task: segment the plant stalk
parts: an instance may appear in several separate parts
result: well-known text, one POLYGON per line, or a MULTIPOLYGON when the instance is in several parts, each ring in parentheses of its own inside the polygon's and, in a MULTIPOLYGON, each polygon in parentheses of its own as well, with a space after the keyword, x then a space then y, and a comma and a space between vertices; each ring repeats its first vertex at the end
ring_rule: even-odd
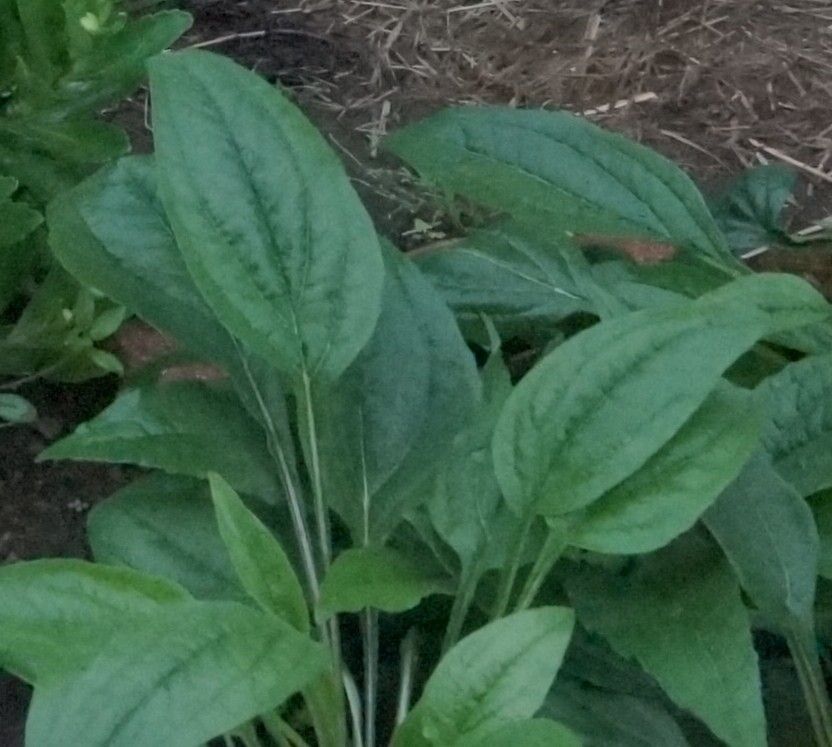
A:
POLYGON ((270 735, 273 739, 282 745, 288 745, 291 747, 310 747, 307 741, 290 726, 285 720, 275 713, 269 713, 261 716, 261 719, 270 735))
POLYGON ((551 528, 543 546, 524 584, 514 608, 515 612, 526 610, 531 606, 545 580, 561 556, 567 545, 566 534, 561 528, 551 528))
POLYGON ((491 617, 492 621, 501 618, 506 612, 509 606, 516 579, 520 566, 523 553, 525 549, 535 516, 531 511, 524 520, 517 533, 514 545, 515 551, 508 566, 504 570, 501 580, 496 602, 491 617))
POLYGON ((403 640, 401 648, 400 673, 400 682, 396 716, 396 726, 400 725, 405 719, 410 709, 417 658, 416 628, 411 628, 403 640))
POLYGON ((473 565, 464 573, 458 592, 454 599, 442 646, 442 654, 446 653, 457 641, 461 634, 477 589, 480 578, 479 561, 475 561, 473 565))
POLYGON ((366 609, 362 614, 362 629, 365 659, 364 674, 364 737, 365 747, 375 747, 376 739, 376 725, 378 678, 379 637, 378 622, 378 611, 371 609, 366 609))
POLYGON ((814 640, 814 635, 804 630, 789 632, 787 639, 812 723, 818 747, 832 747, 832 708, 819 661, 814 640))
POLYGON ((353 740, 353 747, 364 747, 362 733, 362 707, 360 694, 351 674, 345 666, 342 671, 344 690, 346 694, 351 717, 353 740))

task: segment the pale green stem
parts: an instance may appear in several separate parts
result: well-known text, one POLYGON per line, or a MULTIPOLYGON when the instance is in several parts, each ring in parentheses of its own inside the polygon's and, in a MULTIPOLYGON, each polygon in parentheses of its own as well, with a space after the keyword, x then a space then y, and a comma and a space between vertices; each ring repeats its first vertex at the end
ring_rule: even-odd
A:
POLYGON ((549 533, 543 547, 534 564, 518 597, 514 610, 519 611, 528 609, 534 601, 542 585, 561 556, 567 545, 565 533, 557 529, 552 529, 549 533))
POLYGON ((353 739, 353 747, 364 747, 362 733, 362 707, 360 694, 351 673, 344 667, 342 673, 344 688, 349 706, 351 718, 353 739))
POLYGON ((276 714, 264 714, 261 718, 268 732, 281 746, 286 745, 289 747, 310 747, 307 741, 290 726, 286 721, 276 714))
POLYGON ((396 726, 400 725, 405 719, 410 708, 417 657, 416 633, 415 629, 411 628, 402 643, 400 669, 400 682, 396 718, 396 726))
POLYGON ((362 628, 365 658, 364 689, 365 694, 364 713, 364 735, 365 747, 375 747, 376 737, 376 712, 379 644, 378 619, 377 610, 367 609, 362 614, 362 628))
POLYGON ((464 571, 458 591, 453 602, 442 646, 442 654, 446 652, 457 642, 463 629, 480 580, 479 562, 475 561, 472 567, 464 571))
POLYGON ((507 610, 509 605, 522 558, 535 516, 531 512, 523 521, 516 536, 515 551, 503 573, 495 605, 490 619, 495 620, 501 618, 507 610))
POLYGON ((795 665, 815 734, 818 747, 832 747, 832 708, 817 654, 814 635, 806 631, 797 631, 786 636, 795 665))
POLYGON ((308 433, 308 443, 310 459, 310 468, 313 490, 314 506, 324 571, 328 570, 332 559, 332 553, 328 514, 324 500, 322 475, 317 437, 316 422, 312 400, 311 381, 305 369, 302 376, 304 403, 308 433))

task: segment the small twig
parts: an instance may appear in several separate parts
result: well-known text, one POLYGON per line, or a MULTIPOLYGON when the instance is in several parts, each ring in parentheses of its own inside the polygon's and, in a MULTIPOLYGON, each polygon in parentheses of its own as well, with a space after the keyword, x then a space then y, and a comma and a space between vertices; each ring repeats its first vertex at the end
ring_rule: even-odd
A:
POLYGON ((192 49, 203 48, 219 45, 229 41, 241 39, 262 38, 267 34, 267 30, 257 30, 259 31, 241 32, 224 35, 216 38, 192 44, 188 48, 192 49))
POLYGON ((749 143, 771 157, 781 161, 829 183, 832 183, 832 174, 828 173, 794 158, 773 147, 767 146, 753 138, 749 138, 749 143))

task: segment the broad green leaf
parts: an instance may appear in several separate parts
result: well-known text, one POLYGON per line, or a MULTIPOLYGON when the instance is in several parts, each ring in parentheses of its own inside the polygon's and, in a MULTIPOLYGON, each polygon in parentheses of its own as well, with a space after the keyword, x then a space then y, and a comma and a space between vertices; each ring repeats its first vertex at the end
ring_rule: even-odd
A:
POLYGON ((726 262, 730 259, 725 242, 696 186, 679 168, 655 152, 567 113, 485 107, 448 109, 392 135, 386 146, 430 181, 481 204, 509 213, 516 221, 560 233, 605 234, 653 238, 694 249, 726 262))
POLYGON ((63 62, 62 33, 64 16, 62 6, 54 0, 17 0, 17 12, 25 38, 27 65, 35 75, 47 84, 54 79, 63 62))
POLYGON ((623 656, 635 658, 648 673, 652 674, 674 702, 698 716, 713 733, 732 747, 766 745, 766 728, 761 693, 757 657, 753 647, 748 617, 739 589, 729 566, 709 545, 691 547, 692 543, 684 542, 675 544, 645 559, 626 575, 615 575, 585 566, 566 580, 567 588, 580 622, 590 630, 600 634, 623 656))
POLYGON ((810 503, 818 533, 820 545, 819 547, 818 574, 827 579, 832 580, 832 491, 827 490, 814 497, 810 503))
POLYGON ((156 328, 169 332, 184 345, 214 361, 226 363, 234 357, 234 340, 216 319, 194 285, 181 258, 162 206, 156 195, 156 181, 152 157, 129 157, 92 177, 67 195, 59 197, 51 203, 47 212, 51 246, 59 261, 81 282, 98 289, 136 313, 156 328))
POLYGON ((322 583, 318 613, 322 620, 340 612, 358 612, 368 607, 387 612, 401 612, 413 608, 427 595, 450 592, 448 580, 428 572, 408 557, 393 549, 385 547, 364 547, 345 550, 334 561, 322 583))
POLYGON ((37 412, 34 406, 27 400, 21 396, 9 393, 0 393, 0 419, 9 423, 24 424, 34 422, 37 418, 37 412))
POLYGON ((826 488, 832 487, 832 354, 808 357, 785 367, 778 373, 766 379, 756 390, 768 417, 763 434, 763 444, 777 472, 805 497, 826 488))
POLYGON ((538 334, 559 320, 579 311, 593 311, 594 307, 572 275, 565 254, 576 250, 563 242, 557 244, 541 242, 510 226, 502 226, 478 232, 451 247, 439 248, 413 255, 417 264, 439 291, 454 311, 464 328, 478 324, 482 314, 487 314, 505 337, 524 332, 538 334))
POLYGON ((782 479, 764 454, 758 454, 704 516, 705 523, 721 546, 749 597, 769 622, 786 632, 797 623, 811 628, 819 550, 818 534, 810 508, 793 487, 782 479))
POLYGON ((569 537, 570 544, 593 551, 612 554, 634 554, 650 552, 663 546, 691 527, 702 514, 738 475, 758 444, 761 420, 751 393, 725 385, 713 392, 702 406, 676 434, 638 470, 591 505, 578 517, 569 537))
POLYGON ((454 745, 464 737, 472 739, 506 723, 532 717, 538 711, 556 675, 572 633, 575 618, 572 610, 556 607, 544 607, 514 614, 485 626, 460 641, 441 660, 426 684, 420 700, 397 731, 392 742, 393 747, 409 747, 454 745))
POLYGON ((465 571, 475 566, 500 568, 505 563, 511 549, 508 545, 516 534, 517 517, 507 508, 494 471, 491 443, 495 426, 501 410, 512 389, 510 375, 503 361, 500 349, 495 349, 482 371, 483 389, 483 400, 478 410, 474 412, 464 429, 457 435, 444 456, 432 495, 427 505, 432 525, 439 535, 456 553, 465 571))
POLYGON ((781 215, 796 186, 797 178, 795 172, 780 164, 770 164, 747 170, 722 193, 712 201, 712 210, 715 220, 725 236, 732 251, 737 254, 762 247, 773 241, 782 240, 786 237, 781 220, 781 215))
POLYGON ((35 115, 21 118, 0 119, 0 133, 11 139, 14 147, 41 152, 59 160, 77 164, 89 169, 91 164, 101 164, 129 152, 130 144, 127 134, 116 125, 98 121, 90 117, 59 121, 48 114, 44 116, 35 115))
POLYGON ((363 543, 365 536, 380 545, 403 519, 406 512, 425 500, 438 463, 479 399, 479 382, 475 363, 446 304, 411 262, 391 249, 384 251, 387 271, 381 313, 374 336, 334 388, 317 391, 315 401, 318 440, 324 481, 324 492, 332 508, 343 517, 356 543, 363 543))
POLYGON ((378 316, 384 271, 375 230, 336 156, 303 115, 272 85, 227 59, 195 51, 157 57, 150 65, 154 131, 161 196, 190 272, 212 310, 239 339, 286 374, 332 381, 343 372, 370 338, 378 316))
POLYGON ((127 569, 97 565, 77 560, 37 560, 6 565, 0 568, 0 665, 29 682, 37 684, 61 680, 69 674, 86 666, 98 653, 102 643, 129 620, 154 613, 165 605, 178 605, 190 598, 182 588, 172 583, 127 569))
POLYGON ((512 747, 581 747, 582 743, 574 733, 564 726, 551 720, 545 719, 530 719, 502 724, 482 734, 471 737, 465 737, 455 742, 453 747, 492 747, 496 745, 512 745, 512 747))
POLYGON ((156 473, 136 481, 93 508, 88 517, 87 536, 95 558, 98 562, 116 565, 125 565, 140 571, 174 580, 200 599, 244 601, 248 599, 237 578, 218 531, 209 493, 205 482, 194 478, 156 473))
POLYGON ((309 616, 303 591, 289 560, 275 537, 245 505, 229 484, 218 475, 211 472, 209 478, 214 506, 219 530, 234 567, 244 588, 262 608, 280 618, 302 633, 309 633, 309 616))
POLYGON ((790 276, 758 276, 741 278, 696 300, 633 313, 604 322, 571 338, 538 363, 513 391, 498 422, 494 440, 495 471, 508 501, 518 513, 534 508, 545 515, 555 516, 586 506, 636 471, 678 432, 713 390, 725 370, 760 338, 770 333, 827 318, 828 304, 807 284, 790 276))
POLYGON ((273 502, 278 491, 265 438, 257 423, 250 418, 234 394, 225 388, 194 382, 175 382, 125 391, 101 414, 78 427, 75 432, 49 447, 40 455, 39 459, 66 459, 129 463, 161 469, 170 473, 204 477, 210 472, 219 472, 242 492, 252 493, 273 502))
POLYGON ((679 726, 661 705, 652 701, 581 682, 559 677, 554 689, 547 699, 543 712, 565 724, 580 736, 582 744, 587 747, 690 747, 679 726))
POLYGON ((21 241, 36 229, 43 221, 42 215, 36 210, 21 202, 16 202, 9 200, 0 200, 0 250, 7 251, 7 248, 21 241))
POLYGON ((170 747, 193 747, 232 729, 281 703, 325 671, 329 660, 324 648, 271 615, 231 602, 193 602, 172 606, 135 621, 124 621, 119 631, 101 644, 99 655, 75 676, 36 690, 27 723, 26 742, 32 747, 63 747, 70 744, 92 747, 140 747, 163 744, 170 747))

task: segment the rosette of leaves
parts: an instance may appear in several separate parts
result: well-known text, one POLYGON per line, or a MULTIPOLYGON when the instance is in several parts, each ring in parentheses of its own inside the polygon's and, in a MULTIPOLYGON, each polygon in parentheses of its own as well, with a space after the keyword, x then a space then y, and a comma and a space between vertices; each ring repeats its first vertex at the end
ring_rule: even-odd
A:
POLYGON ((173 43, 190 26, 190 16, 179 11, 165 11, 134 18, 129 16, 118 0, 0 0, 0 311, 4 314, 0 350, 0 375, 46 375, 65 380, 76 380, 122 369, 118 361, 95 344, 117 328, 121 313, 101 295, 79 286, 51 261, 44 212, 47 203, 101 166, 129 150, 128 136, 119 126, 102 120, 98 113, 131 94, 145 77, 145 60, 173 43))

